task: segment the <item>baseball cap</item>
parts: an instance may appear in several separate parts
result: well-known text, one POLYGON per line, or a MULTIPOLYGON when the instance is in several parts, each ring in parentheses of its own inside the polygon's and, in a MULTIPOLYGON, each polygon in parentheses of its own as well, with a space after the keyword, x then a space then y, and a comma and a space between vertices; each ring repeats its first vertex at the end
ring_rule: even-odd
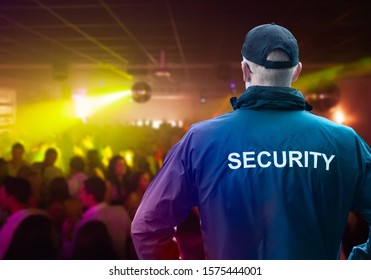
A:
POLYGON ((285 28, 274 23, 256 26, 246 34, 241 53, 244 58, 266 68, 273 69, 277 69, 290 68, 297 65, 299 61, 299 51, 296 39, 290 31, 285 28), (290 61, 271 61, 267 59, 269 53, 278 49, 287 53, 290 61))

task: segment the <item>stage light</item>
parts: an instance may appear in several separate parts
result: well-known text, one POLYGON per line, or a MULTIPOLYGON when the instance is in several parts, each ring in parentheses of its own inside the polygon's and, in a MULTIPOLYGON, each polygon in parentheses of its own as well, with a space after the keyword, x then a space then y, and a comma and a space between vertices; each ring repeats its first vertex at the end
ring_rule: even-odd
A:
POLYGON ((140 127, 142 127, 144 123, 143 120, 137 120, 136 125, 140 127))
POLYGON ((154 73, 157 77, 169 77, 171 76, 171 72, 167 69, 163 69, 159 68, 160 69, 156 69, 154 73))
POLYGON ((162 50, 160 54, 160 64, 158 68, 154 71, 155 76, 160 77, 168 77, 168 79, 171 75, 171 74, 170 70, 166 67, 165 58, 165 51, 162 50))
POLYGON ((206 104, 207 102, 207 98, 205 96, 201 96, 200 99, 200 103, 202 104, 206 104))
POLYGON ((71 98, 73 98, 75 113, 75 115, 79 118, 85 123, 87 122, 87 116, 88 118, 91 114, 91 113, 88 102, 86 102, 87 97, 84 95, 76 94, 71 98))
POLYGON ((131 168, 135 167, 134 166, 134 160, 135 154, 131 149, 127 149, 127 150, 120 152, 119 154, 124 157, 125 160, 127 165, 131 168))
POLYGON ((84 122, 87 122, 87 118, 89 117, 97 111, 110 104, 120 99, 131 95, 130 91, 126 90, 128 91, 123 91, 115 93, 110 94, 106 94, 99 96, 88 96, 80 92, 79 94, 74 94, 73 96, 75 115, 79 118, 84 122))
POLYGON ((159 128, 163 122, 162 120, 153 120, 152 124, 152 128, 156 129, 160 129, 159 128))
POLYGON ((333 115, 333 120, 338 123, 343 124, 345 121, 345 114, 340 110, 336 110, 333 115))

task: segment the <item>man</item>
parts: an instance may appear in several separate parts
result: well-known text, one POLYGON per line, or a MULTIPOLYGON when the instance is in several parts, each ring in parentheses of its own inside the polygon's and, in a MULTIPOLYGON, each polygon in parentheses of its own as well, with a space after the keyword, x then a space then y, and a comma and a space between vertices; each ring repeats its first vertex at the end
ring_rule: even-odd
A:
POLYGON ((0 186, 0 206, 10 214, 0 231, 0 259, 54 259, 56 256, 56 247, 54 234, 51 221, 43 210, 28 207, 28 202, 31 195, 31 188, 29 182, 25 179, 14 177, 6 177, 0 186))
POLYGON ((105 224, 112 239, 114 249, 119 259, 125 259, 127 250, 126 246, 130 232, 130 225, 131 221, 126 210, 123 206, 111 206, 104 202, 104 200, 106 193, 106 186, 104 181, 98 177, 92 177, 85 180, 82 188, 80 192, 80 199, 83 206, 87 209, 74 229, 73 230, 73 225, 65 225, 64 227, 66 240, 65 247, 65 257, 70 259, 77 235, 79 231, 87 222, 95 220, 101 221, 105 224), (72 244, 69 242, 68 237, 71 237, 72 244))
POLYGON ((8 170, 7 171, 8 175, 13 176, 17 176, 18 170, 23 166, 28 165, 28 164, 24 159, 25 148, 24 147, 21 143, 18 142, 12 145, 11 155, 11 158, 7 163, 8 170))
POLYGON ((79 156, 74 156, 70 159, 69 166, 70 170, 70 174, 68 179, 69 191, 70 195, 75 198, 79 198, 80 191, 83 185, 83 183, 88 177, 85 173, 85 163, 83 158, 79 156))
POLYGON ((297 79, 303 66, 299 61, 297 40, 286 28, 273 24, 266 24, 254 28, 246 35, 242 50, 242 72, 247 89, 238 100, 232 99, 234 111, 216 118, 193 125, 180 142, 172 148, 162 168, 146 192, 132 224, 132 236, 139 258, 144 259, 161 258, 164 250, 173 247, 174 227, 186 217, 192 207, 198 206, 207 259, 336 259, 339 255, 342 237, 348 214, 351 209, 358 210, 371 225, 371 158, 369 146, 351 129, 310 113, 311 106, 306 103, 301 93, 290 86, 297 79))
POLYGON ((48 148, 45 152, 44 156, 44 160, 41 162, 34 162, 33 167, 37 169, 40 173, 43 182, 45 187, 47 187, 52 180, 57 177, 62 177, 63 173, 61 169, 56 166, 55 166, 58 156, 57 150, 54 148, 48 148))

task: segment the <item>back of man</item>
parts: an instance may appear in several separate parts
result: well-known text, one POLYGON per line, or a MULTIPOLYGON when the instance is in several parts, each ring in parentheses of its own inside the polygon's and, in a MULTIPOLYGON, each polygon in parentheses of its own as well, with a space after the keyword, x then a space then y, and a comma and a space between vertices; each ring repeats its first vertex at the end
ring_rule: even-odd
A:
MULTIPOLYGON (((155 179, 155 184, 162 185, 167 190, 161 192, 161 201, 174 199, 173 204, 185 207, 198 206, 207 257, 213 259, 336 259, 339 253, 342 235, 349 211, 354 206, 364 204, 358 199, 362 194, 363 173, 370 172, 370 165, 363 165, 361 158, 367 154, 367 147, 351 129, 345 128, 304 111, 289 111, 240 108, 229 114, 195 125, 181 142, 173 148, 171 156, 181 157, 180 163, 168 168, 183 171, 192 179, 188 186, 182 185, 178 187, 177 178, 155 179)), ((170 220, 177 216, 175 206, 163 210, 161 202, 156 208, 158 193, 149 191, 142 202, 144 211, 146 206, 157 210, 156 217, 163 216, 170 220)))
POLYGON ((63 176, 63 172, 62 171, 59 167, 55 166, 55 162, 56 162, 58 157, 58 153, 56 149, 54 148, 49 148, 45 151, 44 160, 41 162, 33 162, 32 167, 39 171, 41 177, 43 182, 44 187, 48 187, 50 183, 54 178, 63 176))
POLYGON ((188 168, 195 187, 193 194, 197 199, 206 249, 209 257, 216 259, 337 259, 343 231, 349 212, 361 189, 361 171, 367 167, 360 165, 361 152, 365 152, 366 148, 351 129, 344 128, 304 111, 290 111, 241 108, 234 112, 213 120, 194 126, 188 136, 186 149, 192 152, 192 157, 183 157, 184 163, 188 168))
POLYGON ((353 209, 359 211, 371 225, 371 149, 353 130, 309 113, 311 106, 306 103, 302 94, 289 86, 298 78, 302 67, 298 57, 298 48, 296 40, 288 30, 273 23, 256 27, 247 34, 242 51, 243 60, 241 66, 247 89, 240 98, 231 100, 234 111, 219 117, 194 125, 177 145, 173 147, 164 163, 163 167, 149 187, 135 216, 132 227, 132 235, 139 258, 161 258, 160 249, 169 247, 174 233, 173 227, 181 222, 193 207, 198 207, 206 255, 210 259, 335 259, 339 256, 342 237, 349 211, 353 209))

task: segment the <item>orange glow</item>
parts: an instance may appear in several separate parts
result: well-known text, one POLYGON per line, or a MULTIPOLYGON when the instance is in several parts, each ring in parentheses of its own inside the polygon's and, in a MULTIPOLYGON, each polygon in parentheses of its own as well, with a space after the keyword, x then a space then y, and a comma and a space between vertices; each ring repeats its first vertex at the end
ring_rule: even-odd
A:
POLYGON ((339 109, 335 111, 333 115, 333 120, 338 123, 342 124, 345 123, 346 119, 345 114, 339 109))

